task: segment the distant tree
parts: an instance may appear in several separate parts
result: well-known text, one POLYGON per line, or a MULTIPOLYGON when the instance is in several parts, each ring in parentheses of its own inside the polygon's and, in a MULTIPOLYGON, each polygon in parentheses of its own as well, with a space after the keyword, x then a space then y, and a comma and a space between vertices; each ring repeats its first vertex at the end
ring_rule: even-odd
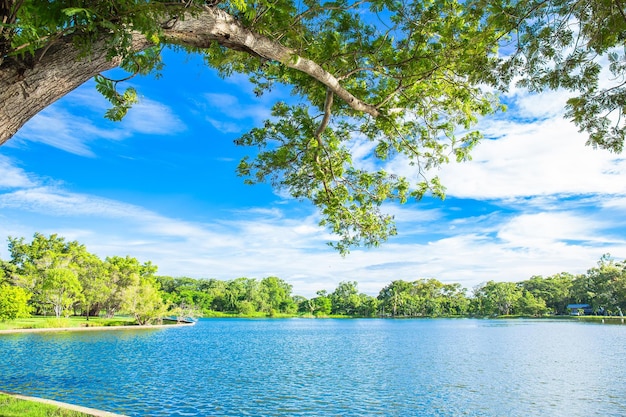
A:
POLYGON ((266 306, 267 299, 263 298, 259 282, 252 278, 242 277, 229 281, 226 286, 224 293, 225 304, 224 305, 225 311, 229 311, 247 315, 254 311, 258 311, 266 306))
POLYGON ((31 242, 26 242, 24 238, 8 238, 8 246, 11 257, 10 261, 12 273, 12 280, 15 284, 24 288, 33 295, 30 301, 37 313, 43 313, 50 304, 44 294, 44 285, 48 270, 58 268, 72 270, 75 266, 76 257, 85 252, 85 248, 76 241, 68 241, 56 234, 48 236, 39 233, 35 233, 31 242))
POLYGON ((514 307, 516 314, 532 316, 541 316, 547 313, 550 309, 546 305, 545 301, 541 298, 536 298, 531 292, 527 291, 523 291, 521 296, 518 298, 514 307))
POLYGON ((331 314, 332 310, 332 302, 330 298, 326 296, 319 296, 314 298, 314 314, 324 316, 331 314))
POLYGON ((95 255, 83 250, 74 258, 73 269, 77 276, 82 288, 82 295, 81 304, 83 313, 88 321, 90 316, 99 315, 101 307, 104 305, 109 290, 107 286, 109 282, 107 275, 107 270, 103 261, 95 255))
POLYGON ((82 300, 82 287, 76 274, 70 268, 51 268, 46 271, 42 286, 42 299, 46 302, 52 305, 53 311, 58 319, 62 315, 69 316, 71 313, 71 307, 76 303, 82 300))
POLYGON ((410 292, 412 286, 410 282, 400 280, 392 281, 392 282, 381 290, 378 295, 379 305, 384 311, 387 314, 394 316, 403 315, 407 315, 407 309, 405 309, 410 292))
MULTIPOLYGON (((167 276, 156 276, 155 278, 161 292, 164 302, 170 305, 173 310, 187 311, 189 317, 196 317, 202 315, 202 311, 207 311, 214 310, 213 306, 214 296, 210 290, 209 280, 196 279, 187 277, 174 278, 167 276)), ((171 313, 176 316, 180 316, 180 314, 171 313)))
POLYGON ((276 312, 287 312, 294 309, 295 304, 291 296, 292 289, 292 285, 279 278, 271 276, 273 277, 267 277, 261 280, 261 290, 267 300, 271 312, 272 310, 276 312))
POLYGON ((143 285, 145 279, 152 281, 154 273, 156 272, 156 267, 149 262, 142 264, 135 258, 128 256, 125 257, 115 256, 105 258, 104 265, 107 277, 106 294, 103 304, 107 317, 111 318, 130 302, 128 298, 137 293, 137 289, 143 285))
POLYGON ((133 315, 138 325, 143 325, 152 324, 156 322, 160 322, 167 313, 167 306, 164 304, 155 281, 149 277, 141 277, 138 283, 132 285, 128 288, 124 302, 123 309, 133 315))
POLYGON ((545 278, 538 276, 534 276, 527 280, 520 283, 521 287, 532 294, 537 299, 544 300, 547 308, 556 314, 567 314, 566 307, 572 300, 572 289, 574 282, 574 275, 567 273, 561 273, 545 278))
POLYGON ((378 311, 379 303, 378 299, 363 293, 359 294, 360 301, 358 306, 356 310, 356 315, 364 317, 371 317, 376 315, 378 311))
POLYGON ((320 290, 316 292, 317 296, 309 299, 305 299, 299 302, 299 311, 303 313, 314 315, 325 316, 330 314, 332 310, 332 303, 330 299, 326 290, 320 290))
POLYGON ((358 292, 358 283, 355 281, 341 281, 334 291, 329 296, 332 306, 331 313, 341 315, 354 315, 356 314, 361 303, 361 299, 358 292))
POLYGON ((609 254, 604 254, 598 262, 596 267, 589 269, 582 279, 586 285, 586 292, 589 298, 585 302, 591 304, 595 311, 601 307, 608 310, 618 311, 622 311, 626 310, 626 264, 614 260, 609 254))
POLYGON ((400 280, 394 281, 382 289, 379 294, 380 308, 387 314, 394 316, 442 316, 466 314, 469 302, 465 294, 465 290, 458 284, 445 284, 435 279, 422 279, 411 282, 400 280))
POLYGON ((464 315, 468 313, 470 302, 467 296, 466 291, 459 283, 455 283, 451 284, 446 284, 443 286, 441 291, 442 295, 442 306, 444 314, 449 315, 464 315))
POLYGON ((227 294, 228 292, 228 286, 227 282, 215 279, 212 279, 202 283, 200 288, 204 292, 208 294, 211 299, 210 306, 210 310, 219 311, 228 311, 228 303, 229 303, 227 294))
POLYGON ((510 315, 515 314, 514 309, 519 299, 522 295, 522 291, 515 283, 509 282, 500 282, 490 281, 475 288, 472 301, 473 314, 484 315, 510 315))

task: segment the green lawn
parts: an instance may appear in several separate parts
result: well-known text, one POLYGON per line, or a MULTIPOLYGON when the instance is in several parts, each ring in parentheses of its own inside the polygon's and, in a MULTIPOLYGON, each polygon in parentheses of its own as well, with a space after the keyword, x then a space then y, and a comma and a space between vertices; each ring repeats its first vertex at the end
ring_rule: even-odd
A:
POLYGON ((0 416, 5 417, 86 417, 91 415, 75 411, 65 409, 52 405, 45 404, 37 402, 18 399, 8 395, 0 393, 0 416))
POLYGON ((115 317, 111 319, 92 317, 88 321, 83 317, 73 317, 57 319, 53 317, 34 316, 30 318, 13 320, 4 322, 0 322, 0 330, 20 329, 39 328, 55 328, 70 327, 103 326, 135 325, 135 320, 130 317, 115 317))

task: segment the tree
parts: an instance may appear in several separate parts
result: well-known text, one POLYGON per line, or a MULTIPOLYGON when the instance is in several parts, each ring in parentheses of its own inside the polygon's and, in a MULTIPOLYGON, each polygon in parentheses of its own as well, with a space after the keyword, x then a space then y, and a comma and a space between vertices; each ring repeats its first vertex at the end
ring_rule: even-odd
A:
POLYGON ((396 280, 385 287, 379 292, 378 299, 380 303, 380 307, 384 310, 386 314, 390 314, 394 317, 398 315, 407 315, 404 305, 406 302, 411 287, 411 283, 401 280, 396 280))
POLYGON ((132 74, 147 74, 161 67, 160 49, 172 45, 204 54, 207 63, 225 76, 235 72, 247 74, 260 95, 277 83, 292 86, 297 103, 278 103, 273 110, 273 118, 239 138, 237 144, 259 148, 256 158, 242 160, 238 172, 250 183, 268 181, 297 198, 308 198, 321 210, 323 224, 341 237, 333 245, 343 252, 356 245, 374 246, 396 232, 392 217, 379 209, 386 200, 404 202, 410 198, 421 198, 427 191, 442 197, 444 190, 436 177, 430 179, 424 171, 452 160, 465 161, 481 135, 472 128, 478 117, 500 109, 492 89, 505 89, 515 78, 531 89, 564 88, 580 93, 568 102, 568 117, 589 134, 592 145, 618 151, 622 150, 626 118, 622 117, 625 96, 623 34, 626 30, 626 13, 620 0, 583 2, 563 1, 446 0, 393 2, 384 0, 327 2, 278 0, 187 1, 177 2, 114 0, 104 2, 9 0, 0 3, 0 144, 6 142, 29 119, 63 95, 95 76, 98 90, 113 103, 106 116, 118 121, 138 98, 133 88, 118 92, 118 82, 100 73, 119 66, 132 74), (371 156, 383 160, 400 155, 419 168, 420 176, 410 180, 378 168, 368 171, 353 161, 349 144, 362 138, 372 141, 371 156), (595 56, 605 57, 614 82, 607 86, 599 84, 601 66, 595 56))
POLYGON ((452 284, 444 284, 442 290, 442 295, 443 313, 447 315, 465 315, 468 311, 470 302, 466 294, 466 289, 462 287, 460 283, 454 283, 452 284))
POLYGON ((334 292, 329 295, 332 307, 331 314, 346 315, 353 315, 357 314, 362 302, 362 298, 359 296, 358 289, 358 283, 355 281, 341 281, 338 285, 334 292))
POLYGON ((270 309, 270 314, 274 312, 286 312, 293 310, 294 302, 291 296, 292 289, 292 285, 277 277, 267 277, 261 280, 261 291, 266 295, 270 309))
POLYGON ((332 303, 330 299, 326 290, 321 290, 316 292, 317 297, 312 298, 307 300, 302 300, 299 304, 299 311, 313 315, 321 316, 325 316, 331 313, 332 307, 332 303))
POLYGON ((105 265, 103 261, 95 255, 90 253, 85 250, 75 257, 74 269, 82 288, 82 305, 83 313, 88 321, 90 315, 99 315, 101 306, 105 303, 108 290, 107 286, 108 282, 105 265))
POLYGON ((247 315, 264 308, 266 302, 260 290, 260 285, 257 279, 241 277, 234 280, 229 281, 224 292, 224 310, 247 315))
POLYGON ((540 316, 548 312, 549 308, 546 306, 546 302, 540 298, 536 298, 531 292, 527 291, 523 291, 522 295, 518 298, 516 303, 515 308, 516 313, 523 315, 540 316))
MULTIPOLYGON (((31 242, 26 242, 24 238, 8 238, 11 257, 9 264, 10 268, 6 269, 12 277, 12 282, 32 293, 31 303, 37 313, 44 313, 51 301, 46 293, 50 290, 51 281, 49 271, 53 269, 66 269, 73 273, 76 266, 75 260, 87 251, 85 247, 76 241, 67 241, 62 237, 55 234, 48 236, 39 233, 35 233, 31 242)), ((56 277, 56 272, 51 275, 56 277)))
POLYGON ((498 282, 490 281, 475 288, 472 301, 474 314, 485 315, 510 315, 515 314, 514 308, 522 294, 521 290, 515 283, 509 282, 498 282))
POLYGON ((581 280, 585 285, 586 294, 588 298, 585 302, 591 304, 595 311, 601 308, 612 311, 618 311, 626 310, 626 265, 622 262, 617 262, 611 258, 609 254, 604 254, 598 262, 597 266, 588 270, 581 280))
POLYGON ((626 85, 624 78, 626 74, 624 43, 623 35, 626 30, 626 5, 619 0, 593 0, 589 2, 524 0, 510 4, 502 3, 502 10, 512 11, 511 20, 516 26, 511 39, 516 52, 506 59, 501 69, 510 76, 503 78, 508 81, 512 77, 520 77, 519 84, 536 92, 559 88, 579 93, 567 101, 566 115, 583 131, 589 134, 588 144, 618 152, 622 152, 626 131, 625 111, 626 85))
POLYGON ((139 325, 147 325, 161 320, 167 311, 167 307, 163 302, 155 281, 150 277, 141 277, 139 282, 131 286, 127 289, 127 295, 124 301, 123 308, 131 314, 132 314, 139 325))
POLYGON ((52 268, 47 270, 45 276, 42 287, 43 294, 43 298, 47 303, 51 304, 56 317, 60 319, 61 315, 69 316, 73 304, 81 300, 82 296, 82 287, 75 273, 69 269, 65 268, 52 268))
POLYGON ((19 287, 10 285, 4 283, 0 285, 0 321, 14 320, 15 319, 29 317, 31 309, 28 303, 28 301, 31 295, 23 289, 19 287))
POLYGON ((116 256, 105 258, 105 266, 107 277, 107 283, 103 306, 106 312, 106 317, 111 318, 125 306, 128 302, 128 298, 133 294, 132 290, 141 284, 142 266, 136 258, 128 256, 124 257, 116 256))
POLYGON ((574 280, 574 276, 568 273, 561 273, 545 278, 538 276, 533 276, 528 280, 520 283, 523 289, 531 293, 534 297, 545 301, 546 307, 556 314, 567 314, 567 305, 570 304, 572 296, 572 288, 574 280))

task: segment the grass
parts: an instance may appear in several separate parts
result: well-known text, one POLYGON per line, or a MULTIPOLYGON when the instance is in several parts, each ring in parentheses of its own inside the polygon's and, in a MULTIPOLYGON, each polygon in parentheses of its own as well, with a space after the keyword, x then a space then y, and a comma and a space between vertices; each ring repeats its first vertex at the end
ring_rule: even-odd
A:
POLYGON ((134 319, 130 317, 115 317, 110 319, 95 317, 91 317, 88 322, 83 316, 77 316, 66 318, 45 317, 41 316, 33 316, 35 317, 0 322, 0 330, 24 329, 43 328, 85 327, 109 326, 132 325, 136 324, 134 319))
POLYGON ((52 405, 31 401, 24 400, 12 397, 12 396, 0 393, 0 416, 3 417, 85 417, 91 415, 75 411, 66 409, 52 405))

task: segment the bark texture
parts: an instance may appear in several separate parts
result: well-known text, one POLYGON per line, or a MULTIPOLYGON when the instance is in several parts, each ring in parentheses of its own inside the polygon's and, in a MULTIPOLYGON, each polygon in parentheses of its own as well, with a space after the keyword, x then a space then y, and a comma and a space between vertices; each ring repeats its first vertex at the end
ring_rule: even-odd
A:
MULTIPOLYGON (((25 123, 42 110, 63 96, 101 72, 115 67, 120 64, 120 59, 108 59, 104 42, 95 43, 92 54, 82 57, 80 52, 73 44, 71 39, 64 39, 51 46, 48 50, 39 52, 30 62, 18 61, 8 59, 0 69, 0 146, 10 139, 25 123)), ((137 49, 146 48, 149 44, 146 39, 138 36, 134 44, 137 49)))
MULTIPOLYGON (((104 40, 93 45, 91 52, 88 56, 81 56, 81 52, 73 45, 71 36, 59 40, 38 52, 29 62, 7 59, 0 61, 0 146, 8 140, 29 120, 39 112, 63 96, 101 72, 114 68, 120 64, 120 58, 108 59, 106 46, 104 40)), ((281 44, 251 31, 229 14, 216 8, 204 7, 201 12, 178 20, 172 26, 165 29, 165 39, 168 43, 206 48, 214 41, 228 48, 243 51, 270 60, 277 61, 291 68, 304 72, 326 86, 329 91, 352 107, 356 111, 378 116, 378 111, 375 107, 363 102, 342 87, 337 79, 316 63, 299 55, 294 51, 281 44)), ((137 51, 150 46, 150 42, 142 35, 138 33, 133 38, 133 46, 137 51)))

